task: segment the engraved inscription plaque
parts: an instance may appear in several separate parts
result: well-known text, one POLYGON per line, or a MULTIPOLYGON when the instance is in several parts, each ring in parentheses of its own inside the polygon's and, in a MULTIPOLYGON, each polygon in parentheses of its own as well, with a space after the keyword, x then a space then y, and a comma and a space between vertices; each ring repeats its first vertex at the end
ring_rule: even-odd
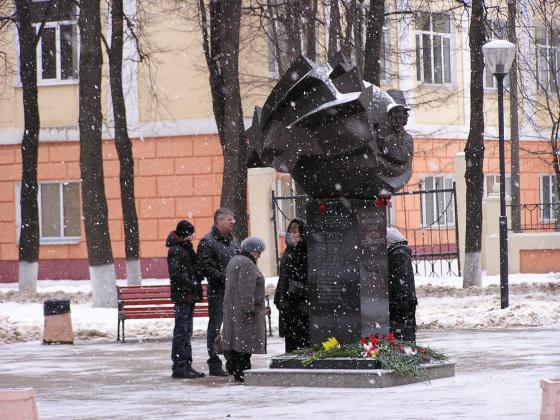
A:
POLYGON ((343 342, 357 342, 361 336, 378 332, 387 333, 389 324, 387 289, 387 278, 385 209, 375 208, 373 201, 353 199, 340 199, 338 200, 315 200, 310 202, 307 209, 309 233, 308 240, 308 259, 310 311, 310 336, 312 344, 317 344, 332 336, 343 342))

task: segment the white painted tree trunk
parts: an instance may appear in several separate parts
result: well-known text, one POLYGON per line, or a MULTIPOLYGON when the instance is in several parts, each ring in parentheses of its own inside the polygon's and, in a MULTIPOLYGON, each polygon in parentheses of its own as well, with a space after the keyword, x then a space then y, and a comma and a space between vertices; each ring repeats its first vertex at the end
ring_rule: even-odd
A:
POLYGON ((115 274, 114 263, 97 266, 90 266, 89 268, 92 292, 93 296, 93 307, 117 307, 116 275, 115 274))
POLYGON ((140 259, 127 259, 126 262, 127 281, 127 285, 131 286, 134 285, 141 285, 142 281, 140 259))
POLYGON ((473 286, 481 286, 481 256, 479 251, 475 253, 466 253, 465 257, 463 273, 463 288, 467 288, 473 286))
POLYGON ((19 265, 18 277, 19 291, 37 292, 38 267, 38 262, 32 262, 20 261, 19 265))

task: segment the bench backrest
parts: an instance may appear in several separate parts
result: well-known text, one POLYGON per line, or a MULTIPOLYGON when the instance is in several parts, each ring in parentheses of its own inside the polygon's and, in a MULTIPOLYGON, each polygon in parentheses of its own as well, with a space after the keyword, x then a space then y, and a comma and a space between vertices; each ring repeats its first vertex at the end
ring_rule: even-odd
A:
MULTIPOLYGON (((172 304, 169 285, 147 285, 145 286, 117 286, 119 306, 146 305, 161 305, 172 304)), ((207 303, 207 284, 202 284, 203 292, 203 300, 197 304, 203 303, 207 303)))

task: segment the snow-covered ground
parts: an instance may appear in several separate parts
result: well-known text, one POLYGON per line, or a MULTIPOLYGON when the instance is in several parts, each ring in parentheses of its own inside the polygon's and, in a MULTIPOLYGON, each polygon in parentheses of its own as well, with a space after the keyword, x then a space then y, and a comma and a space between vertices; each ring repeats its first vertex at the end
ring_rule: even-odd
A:
MULTIPOLYGON (((551 327, 560 326, 560 273, 509 275, 510 293, 510 306, 505 310, 500 309, 499 276, 484 276, 482 287, 462 288, 462 279, 457 277, 417 277, 416 281, 419 304, 417 310, 417 321, 419 329, 473 329, 527 327, 551 327)), ((20 294, 15 283, 0 283, 0 343, 7 343, 40 340, 44 323, 43 302, 46 298, 69 298, 71 302, 71 317, 76 339, 116 338, 117 322, 117 311, 113 308, 93 308, 91 304, 91 289, 89 281, 58 280, 54 281, 39 281, 37 294, 20 294)), ((171 337, 173 319, 157 320, 131 320, 126 322, 126 333, 128 337, 171 337)), ((207 318, 195 318, 195 336, 204 336, 207 322, 207 318)), ((272 298, 277 278, 267 278, 267 292, 272 298)), ((147 279, 142 284, 164 284, 165 280, 147 279)), ((277 324, 277 313, 271 304, 273 311, 273 331, 277 324)))
MULTIPOLYGON (((228 378, 209 377, 193 380, 174 380, 170 378, 170 342, 173 320, 131 320, 126 322, 127 344, 116 343, 117 309, 92 308, 89 281, 40 281, 37 294, 19 294, 16 284, 0 284, 0 387, 32 387, 37 394, 39 412, 41 419, 185 419, 273 419, 323 418, 400 419, 539 419, 541 392, 538 380, 560 378, 560 275, 548 275, 510 275, 510 308, 500 310, 498 276, 483 277, 483 288, 461 289, 461 278, 417 278, 419 343, 445 351, 456 364, 456 377, 384 389, 340 389, 334 383, 332 388, 270 388, 237 386, 228 378), (54 298, 71 298, 71 315, 76 342, 74 346, 40 345, 43 325, 43 299, 54 298)), ((207 318, 196 318, 193 344, 193 366, 207 372, 204 334, 207 318)), ((283 353, 284 341, 275 334, 269 341, 269 355, 253 355, 252 362, 255 368, 268 366, 271 355, 283 353)), ((277 278, 268 278, 266 291, 272 296, 277 278)), ((273 330, 277 324, 277 314, 273 306, 273 330)), ((161 280, 144 280, 144 284, 165 282, 161 280)))

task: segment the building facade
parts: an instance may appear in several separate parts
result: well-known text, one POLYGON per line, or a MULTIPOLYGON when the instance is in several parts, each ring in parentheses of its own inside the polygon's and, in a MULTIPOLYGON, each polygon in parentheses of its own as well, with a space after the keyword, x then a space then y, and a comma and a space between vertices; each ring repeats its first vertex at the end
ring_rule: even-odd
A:
MULTIPOLYGON (((163 2, 155 2, 140 9, 134 0, 126 0, 124 9, 149 49, 149 59, 140 62, 133 38, 125 42, 124 84, 130 133, 135 161, 135 192, 139 222, 142 277, 167 277, 165 238, 179 220, 187 217, 196 227, 199 238, 210 229, 214 210, 220 205, 223 159, 214 119, 200 32, 196 18, 163 2)), ((382 63, 382 87, 402 89, 412 110, 407 129, 414 136, 415 150, 413 175, 406 190, 448 188, 454 180, 454 156, 464 148, 468 133, 470 104, 469 100, 470 64, 468 45, 468 14, 453 6, 453 2, 431 2, 430 8, 388 19, 384 33, 384 53, 382 63)), ((41 127, 38 168, 41 245, 40 250, 39 279, 83 279, 89 277, 85 237, 81 214, 78 119, 78 75, 79 39, 77 11, 71 2, 59 1, 63 13, 47 22, 37 49, 41 127)), ((21 85, 15 64, 2 80, 0 108, 0 246, 0 282, 17 282, 20 218, 19 195, 21 184, 21 142, 23 127, 21 85)), ((521 105, 521 203, 556 202, 554 171, 547 162, 550 152, 547 134, 550 123, 546 118, 531 120, 536 111, 527 100, 521 105)), ((243 105, 248 124, 254 105, 261 105, 277 78, 271 59, 271 45, 253 17, 244 17, 240 63, 243 105)), ((119 180, 119 162, 113 141, 111 102, 105 63, 103 84, 105 128, 103 136, 103 161, 111 240, 118 278, 125 277, 123 228, 119 180)), ((484 168, 487 192, 499 182, 496 90, 492 77, 485 77, 486 148, 484 168)), ((398 197, 394 200, 391 218, 395 226, 427 227, 437 219, 436 200, 447 200, 437 195, 414 206, 402 207, 398 197)), ((539 32, 534 40, 528 39, 519 44, 539 61, 558 53, 558 39, 539 32)), ((17 63, 17 33, 13 27, 0 35, 9 54, 8 63, 17 63)), ((537 98, 541 84, 551 85, 551 74, 541 67, 532 81, 530 73, 522 73, 537 98)), ((328 31, 321 31, 318 43, 318 61, 326 60, 323 45, 328 45, 328 31)), ((285 194, 286 184, 279 174, 276 193, 285 194)), ((105 24, 103 31, 109 39, 109 26, 105 24)), ((457 221, 446 219, 450 229, 457 221)), ((327 22, 329 10, 322 11, 327 22)), ((46 2, 32 2, 37 7, 46 2)), ((400 2, 388 6, 395 9, 400 2)))

